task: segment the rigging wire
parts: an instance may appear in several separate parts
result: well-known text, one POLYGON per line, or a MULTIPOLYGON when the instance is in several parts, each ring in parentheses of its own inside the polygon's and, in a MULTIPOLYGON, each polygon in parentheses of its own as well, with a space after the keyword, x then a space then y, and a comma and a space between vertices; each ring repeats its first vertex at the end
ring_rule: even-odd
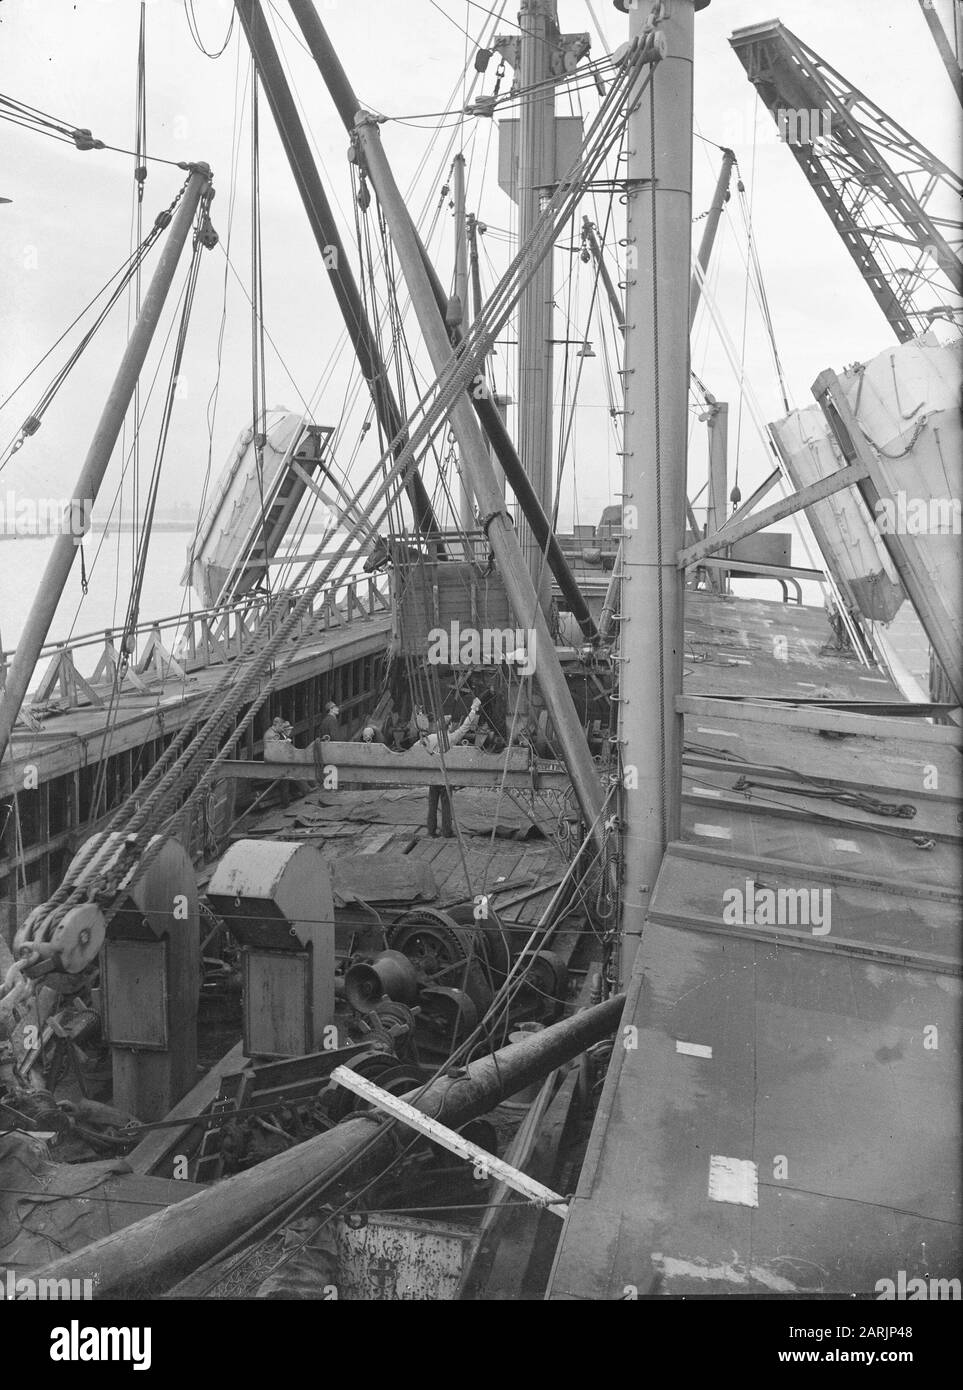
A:
POLYGON ((739 200, 747 241, 747 251, 754 278, 758 301, 767 333, 770 347, 786 413, 790 413, 791 406, 783 368, 776 341, 774 328, 753 226, 751 206, 747 202, 744 182, 740 177, 737 181, 739 200))
POLYGON ((215 380, 207 403, 206 416, 208 435, 207 457, 194 531, 188 551, 188 575, 193 576, 197 547, 204 516, 213 465, 213 447, 216 416, 219 397, 227 317, 229 260, 237 193, 237 178, 240 154, 240 137, 250 78, 250 68, 246 64, 244 88, 240 91, 241 46, 238 45, 235 61, 235 82, 227 221, 223 244, 226 256, 223 274, 221 311, 215 357, 215 380))
MULTIPOLYGON (((120 653, 114 670, 105 731, 105 747, 100 761, 91 804, 90 823, 96 821, 106 784, 109 743, 113 736, 122 684, 134 646, 134 635, 137 625, 161 474, 181 369, 202 254, 202 243, 196 236, 181 301, 180 316, 156 446, 154 462, 148 489, 142 526, 137 541, 120 653)), ((139 424, 135 432, 135 442, 140 436, 139 424)), ((205 215, 201 207, 198 218, 205 215)))
POLYGON ((194 8, 194 0, 185 0, 185 14, 189 30, 195 45, 204 56, 212 60, 216 60, 222 56, 229 44, 233 33, 236 15, 236 11, 232 8, 228 29, 224 41, 216 52, 209 51, 205 46, 201 38, 194 8))
POLYGON ((142 248, 138 247, 132 250, 120 267, 115 271, 68 325, 51 346, 0 403, 0 411, 7 405, 37 371, 106 291, 117 277, 125 273, 142 248))
MULTIPOLYGON (((143 200, 147 175, 146 50, 146 4, 141 3, 140 8, 136 78, 134 160, 136 245, 143 239, 143 200)), ((138 525, 140 505, 140 465, 139 430, 135 430, 133 438, 134 449, 132 463, 132 508, 131 545, 132 573, 135 565, 138 540, 138 525)), ((141 268, 138 264, 133 284, 133 317, 140 315, 142 299, 141 268)), ((131 402, 135 422, 140 416, 140 378, 138 373, 131 402)), ((128 296, 128 329, 131 321, 131 300, 128 296)), ((118 540, 117 553, 118 580, 119 576, 120 545, 118 540)), ((127 419, 125 415, 124 429, 126 437, 127 419)))
MULTIPOLYGON (((135 276, 141 264, 171 220, 173 213, 187 186, 186 181, 166 210, 158 214, 148 235, 125 264, 118 281, 96 319, 44 390, 17 434, 0 457, 0 472, 10 459, 41 426, 43 417, 73 369, 113 308, 135 276)), ((58 341, 63 341, 68 328, 58 341)), ((75 322, 88 311, 84 310, 75 322)))
MULTIPOLYGON (((89 128, 75 127, 27 106, 6 94, 0 93, 0 119, 75 146, 79 151, 105 150, 135 157, 136 151, 107 143, 93 137, 89 128)), ((154 162, 189 170, 188 162, 169 159, 150 154, 149 159, 154 162)))
MULTIPOLYGON (((748 307, 751 273, 750 265, 747 261, 743 303, 742 327, 739 368, 739 400, 738 404, 733 485, 733 492, 738 489, 740 463, 744 399, 745 395, 745 364, 747 337, 748 307)), ((754 120, 753 128, 752 157, 750 179, 750 199, 754 196, 757 144, 757 124, 754 120)), ((750 220, 752 205, 750 200, 749 208, 750 220)))
MULTIPOLYGON (((276 686, 279 673, 296 652, 291 640, 335 567, 331 561, 292 605, 283 595, 269 604, 256 633, 251 652, 203 702, 194 731, 186 725, 163 753, 133 796, 120 806, 111 821, 111 829, 125 830, 120 845, 113 836, 83 849, 53 897, 33 909, 17 935, 18 944, 40 939, 52 930, 71 905, 85 901, 91 878, 96 874, 108 922, 118 909, 116 885, 137 881, 160 852, 167 823, 174 816, 192 813, 276 686), (237 709, 246 704, 246 714, 238 721, 237 709), (164 816, 159 835, 150 833, 164 816)), ((388 507, 400 488, 420 444, 442 429, 454 395, 464 392, 558 232, 569 219, 574 205, 615 144, 624 100, 637 83, 640 96, 652 80, 644 52, 629 53, 618 81, 612 84, 583 142, 580 157, 546 202, 532 232, 465 339, 462 353, 451 361, 416 408, 414 429, 409 421, 400 433, 399 450, 388 475, 390 486, 378 489, 388 507)), ((356 494, 360 498, 384 463, 382 459, 356 494)), ((370 519, 378 526, 382 513, 370 519)))
POLYGON ((261 220, 259 111, 258 82, 253 56, 251 62, 251 375, 252 441, 255 453, 255 468, 259 500, 263 553, 263 572, 259 580, 270 594, 269 538, 264 489, 264 449, 267 442, 267 411, 263 311, 263 265, 261 220))

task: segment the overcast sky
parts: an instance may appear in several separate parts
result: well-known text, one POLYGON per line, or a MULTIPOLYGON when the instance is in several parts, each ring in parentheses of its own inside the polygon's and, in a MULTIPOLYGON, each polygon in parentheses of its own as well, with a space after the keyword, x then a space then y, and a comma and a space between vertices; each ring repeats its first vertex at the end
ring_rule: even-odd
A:
MULTIPOLYGON (((747 188, 779 346, 794 403, 806 404, 817 372, 874 355, 893 343, 889 328, 757 98, 726 39, 734 28, 777 17, 950 163, 956 163, 958 117, 952 89, 915 0, 715 0, 696 20, 696 127, 701 136, 734 147, 747 188)), ((8 393, 130 251, 132 159, 109 151, 86 153, 3 122, 0 194, 13 202, 0 208, 0 300, 4 307, 0 399, 8 393)), ((437 121, 474 50, 467 40, 489 22, 484 7, 461 0, 318 0, 319 9, 361 99, 390 116, 421 119, 383 126, 384 145, 405 188, 428 149, 437 121)), ((0 4, 0 90, 127 149, 133 140, 138 5, 135 0, 3 0, 0 4)), ((238 24, 220 61, 204 58, 191 39, 182 0, 155 0, 147 6, 148 150, 157 156, 208 160, 215 172, 214 222, 227 245, 235 110, 243 106, 230 254, 241 280, 249 284, 250 169, 248 56, 238 24)), ((341 332, 340 320, 265 104, 262 108, 262 201, 265 323, 285 365, 268 349, 268 401, 294 408, 312 398, 341 332)), ((213 452, 214 476, 250 415, 250 317, 243 291, 226 271, 222 249, 205 256, 162 492, 165 502, 198 498, 208 459, 207 405, 214 383, 222 306, 227 316, 213 452)), ((0 483, 42 495, 65 496, 79 467, 123 344, 123 310, 77 370, 37 434, 0 478, 0 483)), ((470 162, 469 205, 490 227, 483 266, 486 294, 505 260, 515 210, 495 179, 497 134, 491 121, 472 120, 440 130, 410 206, 433 213, 453 149, 461 142, 470 162)), ((578 520, 592 521, 619 486, 597 324, 588 333, 601 356, 588 364, 574 438, 578 520)), ((334 199, 346 217, 341 228, 355 244, 345 134, 310 59, 278 18, 273 20, 334 199)), ((736 235, 724 227, 713 272, 716 298, 735 344, 741 341, 745 276, 736 235)), ((704 313, 693 343, 693 365, 718 397, 729 399, 735 436, 738 390, 726 355, 704 313)), ((746 365, 766 420, 783 413, 765 338, 756 312, 749 319, 746 365)), ((558 303, 572 318, 572 336, 583 336, 592 275, 574 256, 572 274, 560 268, 558 303)), ((221 47, 232 11, 226 0, 194 0, 200 31, 209 49, 221 47)), ((170 201, 184 175, 153 162, 145 191, 146 224, 170 201)), ((707 208, 718 167, 718 151, 696 139, 693 215, 707 208)), ((769 469, 762 446, 746 416, 739 449, 743 493, 769 469)), ((315 411, 319 422, 340 419, 350 360, 342 353, 315 411)), ((4 447, 46 381, 46 366, 0 415, 4 447)), ((559 0, 561 27, 591 33, 593 57, 602 47, 585 0, 559 0)), ((592 8, 613 49, 628 35, 628 20, 606 0, 592 0, 592 8)), ((444 206, 431 244, 444 280, 451 274, 451 216, 444 206)), ((576 489, 570 469, 562 490, 562 522, 571 522, 576 489)), ((354 416, 339 449, 346 464, 358 433, 354 416)), ((501 32, 515 28, 517 6, 510 0, 501 32)), ((115 455, 106 492, 113 496, 121 462, 115 455)), ((287 4, 277 0, 275 13, 294 26, 287 4)), ((596 110, 596 94, 585 92, 585 116, 596 110)), ((148 429, 142 446, 148 468, 153 445, 148 429)), ((494 63, 477 91, 492 91, 494 63)), ((497 368, 502 388, 508 359, 503 350, 497 368)), ((693 445, 696 492, 701 443, 693 445)), ((373 442, 360 458, 370 464, 376 456, 373 442)), ((740 225, 734 200, 725 218, 740 225)))

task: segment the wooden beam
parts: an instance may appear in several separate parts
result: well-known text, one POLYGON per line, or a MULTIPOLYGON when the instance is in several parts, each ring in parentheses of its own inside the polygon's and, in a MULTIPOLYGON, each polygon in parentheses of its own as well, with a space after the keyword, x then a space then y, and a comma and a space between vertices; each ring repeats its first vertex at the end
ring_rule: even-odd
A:
POLYGON ((873 946, 854 939, 835 937, 817 937, 808 932, 797 931, 787 927, 773 927, 725 924, 713 918, 693 914, 682 917, 672 913, 653 911, 647 917, 647 922, 678 929, 715 934, 755 942, 769 946, 783 946, 838 955, 892 967, 904 967, 915 970, 925 970, 952 976, 963 975, 963 965, 959 958, 882 946, 873 946))
POLYGON ((677 698, 676 711, 683 714, 732 719, 811 730, 831 730, 875 738, 888 737, 925 743, 938 743, 951 746, 963 747, 963 730, 956 726, 921 724, 908 728, 904 720, 872 715, 872 706, 868 705, 865 712, 856 713, 829 707, 823 701, 813 704, 772 704, 744 699, 730 699, 708 696, 684 696, 677 698))
MULTIPOLYGON (((339 782, 358 781, 387 786, 416 786, 445 785, 447 781, 457 786, 498 786, 521 787, 565 785, 569 779, 564 769, 553 767, 542 771, 532 764, 525 748, 512 748, 506 753, 490 754, 472 747, 457 747, 444 754, 444 767, 440 757, 417 745, 403 753, 394 752, 382 744, 336 741, 326 741, 318 746, 323 766, 336 769, 339 782)), ((304 780, 315 775, 315 752, 313 747, 291 750, 291 757, 259 761, 235 760, 223 764, 223 776, 246 780, 304 780)))
POLYGON ((491 1175, 538 1206, 544 1207, 563 1218, 568 1215, 568 1205, 561 1196, 463 1136, 376 1085, 350 1068, 342 1065, 330 1074, 333 1081, 460 1157, 483 1167, 491 1175))
POLYGON ((767 477, 763 482, 731 515, 728 519, 729 523, 735 522, 750 514, 758 504, 784 477, 782 470, 777 467, 767 477))
MULTIPOLYGON (((749 877, 762 873, 793 877, 813 875, 812 862, 804 860, 794 861, 754 854, 748 850, 742 853, 719 849, 693 841, 676 841, 667 846, 666 853, 675 857, 702 863, 708 862, 744 869, 749 877)), ((953 904, 959 903, 962 893, 957 889, 932 883, 921 883, 902 878, 895 879, 820 865, 818 871, 819 883, 853 887, 865 890, 879 890, 899 897, 918 898, 953 904)))
MULTIPOLYGON (((909 773, 904 773, 902 781, 896 773, 891 784, 863 780, 854 773, 847 777, 818 776, 819 788, 834 788, 841 792, 849 792, 857 788, 862 793, 885 800, 891 800, 896 796, 928 804, 958 807, 960 800, 958 790, 960 786, 959 773, 946 772, 947 779, 952 778, 952 790, 944 792, 920 789, 919 771, 923 770, 917 766, 915 779, 911 781, 909 773)), ((685 752, 684 759, 685 768, 701 768, 730 772, 737 768, 740 774, 750 778, 761 777, 777 783, 787 783, 787 790, 801 791, 803 786, 802 777, 817 774, 750 760, 734 763, 731 756, 726 756, 727 750, 720 749, 715 757, 702 752, 685 752)), ((865 749, 858 749, 859 753, 865 756, 865 749)))
POLYGON ((705 557, 796 513, 848 487, 854 486, 867 476, 867 468, 862 462, 857 462, 811 484, 790 496, 740 520, 731 520, 718 531, 678 553, 678 562, 681 567, 688 567, 705 557))

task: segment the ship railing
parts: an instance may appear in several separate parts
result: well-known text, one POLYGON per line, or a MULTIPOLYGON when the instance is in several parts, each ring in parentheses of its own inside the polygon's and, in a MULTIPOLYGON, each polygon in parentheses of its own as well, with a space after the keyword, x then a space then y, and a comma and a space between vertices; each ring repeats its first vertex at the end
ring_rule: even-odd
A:
MULTIPOLYGON (((42 650, 38 668, 47 663, 36 687, 30 693, 28 706, 70 708, 83 704, 102 707, 110 697, 125 649, 129 655, 121 679, 121 690, 148 693, 170 679, 183 680, 196 671, 233 662, 249 650, 256 633, 265 636, 264 618, 272 600, 261 591, 238 601, 143 622, 127 632, 122 625, 74 636, 65 641, 48 643, 42 650)), ((302 641, 326 631, 373 619, 391 609, 388 578, 385 574, 343 576, 315 595, 299 623, 293 640, 302 641)), ((271 629, 293 609, 305 590, 297 589, 287 594, 284 606, 271 621, 271 629)), ((14 651, 0 651, 0 689, 5 683, 6 673, 14 651)), ((30 707, 22 715, 30 722, 30 707)))

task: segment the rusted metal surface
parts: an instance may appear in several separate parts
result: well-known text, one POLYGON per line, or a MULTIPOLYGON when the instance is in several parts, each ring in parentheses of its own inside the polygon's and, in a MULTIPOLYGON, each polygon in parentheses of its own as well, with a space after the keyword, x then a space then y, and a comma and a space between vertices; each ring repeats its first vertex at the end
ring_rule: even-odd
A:
POLYGON ((374 1213, 366 1217, 362 1226, 341 1218, 335 1224, 339 1268, 338 1291, 340 1298, 357 1301, 450 1301, 457 1296, 465 1259, 474 1237, 472 1229, 448 1224, 374 1213))

